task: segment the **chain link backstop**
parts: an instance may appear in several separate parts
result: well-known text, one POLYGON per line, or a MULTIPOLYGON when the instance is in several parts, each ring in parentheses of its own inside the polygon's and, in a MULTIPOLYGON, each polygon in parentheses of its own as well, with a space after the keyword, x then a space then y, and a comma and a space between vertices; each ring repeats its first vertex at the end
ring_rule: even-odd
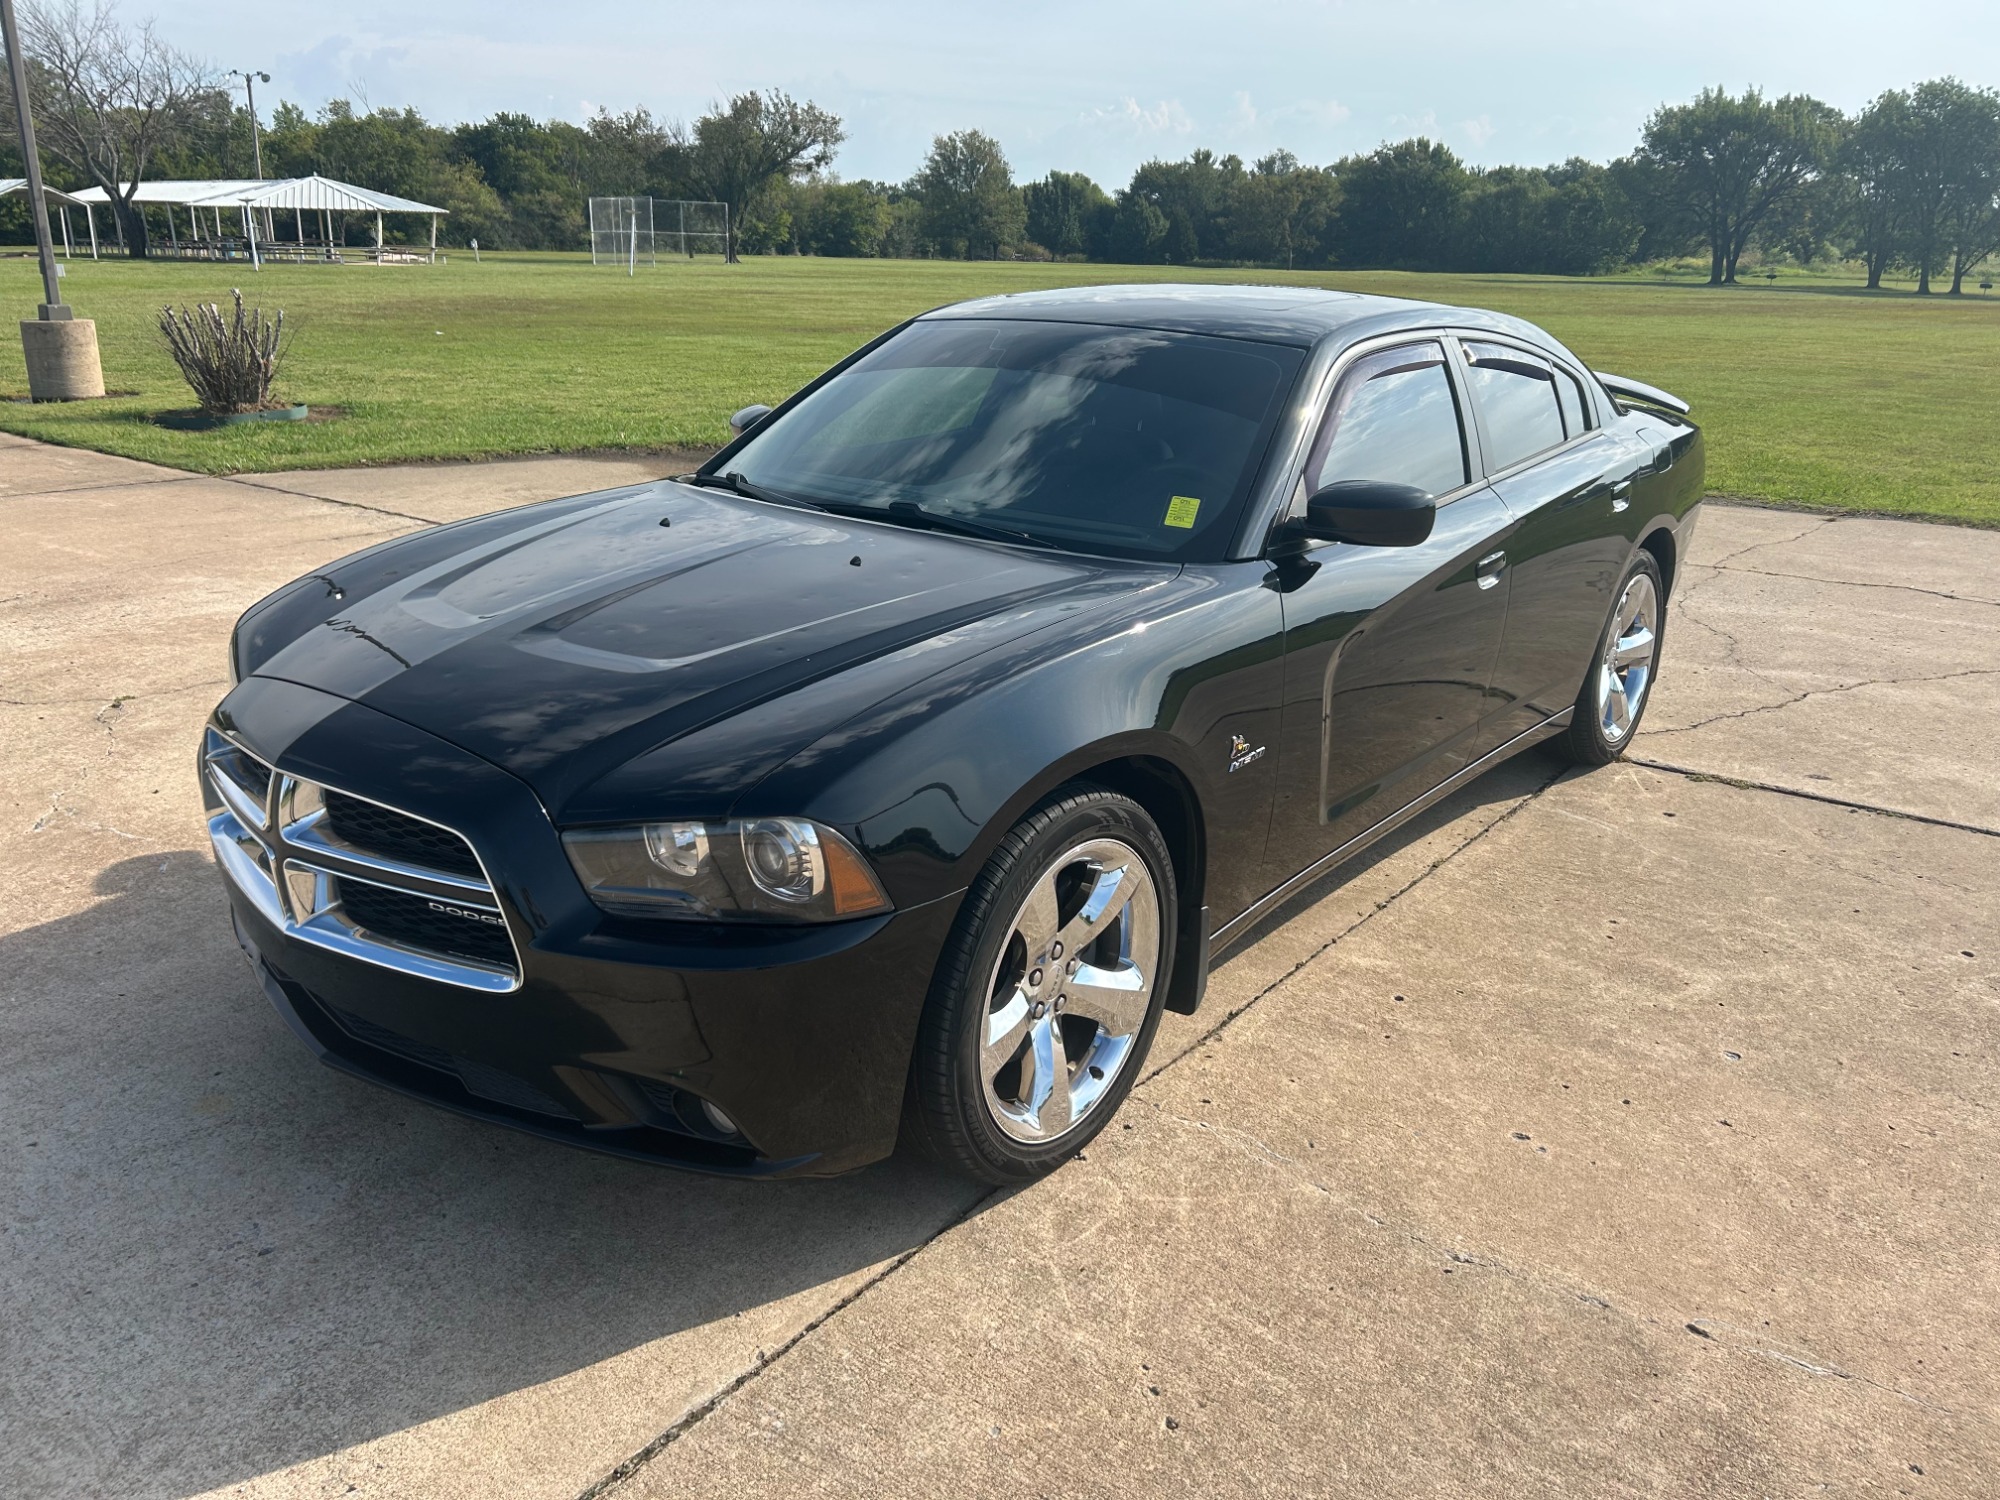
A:
POLYGON ((694 258, 697 253, 726 254, 728 246, 728 209, 726 203, 689 200, 656 200, 649 197, 591 197, 588 202, 592 265, 613 264, 635 270, 638 264, 656 265, 658 253, 694 258))

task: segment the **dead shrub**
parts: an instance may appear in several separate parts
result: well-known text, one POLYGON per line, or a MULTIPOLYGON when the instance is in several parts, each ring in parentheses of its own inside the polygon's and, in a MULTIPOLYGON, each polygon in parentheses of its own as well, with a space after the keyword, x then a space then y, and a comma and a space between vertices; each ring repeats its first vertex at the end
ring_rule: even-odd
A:
POLYGON ((232 289, 233 315, 225 316, 215 303, 178 310, 170 306, 161 309, 158 324, 179 369, 195 393, 201 411, 216 415, 269 409, 275 405, 270 392, 289 344, 282 309, 268 321, 259 308, 246 312, 241 290, 232 289))

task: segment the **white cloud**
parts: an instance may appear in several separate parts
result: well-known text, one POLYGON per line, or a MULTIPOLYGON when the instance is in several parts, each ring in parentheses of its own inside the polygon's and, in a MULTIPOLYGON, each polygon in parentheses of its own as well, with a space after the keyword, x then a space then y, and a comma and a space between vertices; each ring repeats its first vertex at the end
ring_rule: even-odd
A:
POLYGON ((1340 101, 1330 99, 1322 101, 1309 101, 1293 107, 1293 112, 1311 124, 1324 127, 1342 124, 1349 120, 1352 114, 1351 108, 1340 101))
POLYGON ((1495 135, 1496 129, 1488 115, 1482 114, 1476 118, 1459 122, 1458 128, 1460 135, 1469 142, 1474 150, 1482 149, 1495 135))
POLYGON ((1121 126, 1127 133, 1141 136, 1169 134, 1190 135, 1195 128, 1193 119, 1178 99, 1161 101, 1150 107, 1141 105, 1135 97, 1127 96, 1114 105, 1094 107, 1079 118, 1085 124, 1121 126))

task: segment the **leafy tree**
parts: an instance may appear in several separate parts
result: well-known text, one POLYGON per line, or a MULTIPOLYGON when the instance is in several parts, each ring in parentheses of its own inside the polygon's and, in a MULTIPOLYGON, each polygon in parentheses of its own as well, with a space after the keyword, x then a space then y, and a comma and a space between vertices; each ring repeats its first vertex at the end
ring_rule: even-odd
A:
POLYGON ((1867 287, 1879 290, 1883 275, 1899 257, 1905 240, 1908 197, 1903 188, 1905 158, 1912 146, 1912 123, 1909 94, 1892 89, 1879 96, 1853 122, 1843 142, 1838 163, 1847 198, 1847 218, 1852 246, 1864 263, 1867 287))
MULTIPOLYGON (((1168 225, 1168 241, 1164 249, 1167 260, 1187 264, 1204 255, 1219 256, 1223 251, 1230 208, 1246 174, 1241 159, 1233 155, 1220 158, 1204 147, 1193 152, 1185 162, 1149 161, 1136 170, 1127 190, 1142 197, 1161 211, 1168 225)), ((1280 153, 1289 164, 1284 170, 1296 169, 1297 162, 1286 153, 1280 153)))
POLYGON ((1640 219, 1618 178, 1608 168, 1575 158, 1546 172, 1554 188, 1554 197, 1545 210, 1545 260, 1542 268, 1558 274, 1581 275, 1602 274, 1632 262, 1642 234, 1640 219))
POLYGON ((767 95, 749 91, 697 120, 691 130, 675 131, 679 174, 696 196, 728 205, 731 225, 725 259, 737 261, 736 228, 757 198, 778 182, 789 182, 829 166, 845 133, 838 117, 808 102, 798 102, 775 90, 767 95))
POLYGON ((1855 216, 1854 186, 1840 172, 1828 170, 1777 207, 1758 230, 1755 243, 1767 257, 1784 255, 1803 265, 1814 263, 1844 241, 1855 216))
POLYGON ((1500 167, 1472 174, 1461 206, 1460 245, 1454 261, 1457 268, 1479 271, 1524 271, 1588 276, 1628 262, 1638 241, 1641 226, 1608 169, 1579 159, 1549 168, 1500 167))
POLYGON ((1458 226, 1459 248, 1455 259, 1460 268, 1479 272, 1543 269, 1547 257, 1546 224, 1556 191, 1545 174, 1530 168, 1504 166, 1472 174, 1462 203, 1458 226))
POLYGON ((1918 270, 1918 294, 1930 294, 1933 274, 1950 270, 1952 294, 1962 294, 1964 275, 2000 246, 2000 94, 1947 78, 1922 83, 1911 91, 1903 125, 1898 197, 1902 207, 1907 260, 1918 270))
POLYGON ((1023 186, 1026 237, 1060 257, 1102 254, 1113 208, 1112 199, 1085 174, 1052 171, 1042 180, 1023 186))
POLYGON ((1126 189, 1118 193, 1107 237, 1107 254, 1112 261, 1123 264, 1155 264, 1163 259, 1168 227, 1165 215, 1142 194, 1126 189))
POLYGON ((1250 171, 1233 179, 1227 209, 1225 246, 1232 259, 1283 264, 1290 268, 1302 260, 1322 263, 1330 259, 1331 237, 1342 189, 1331 171, 1302 166, 1290 152, 1278 150, 1259 160, 1250 171))
POLYGON ((1753 87, 1737 99, 1714 87, 1704 91, 1690 104, 1660 108, 1645 125, 1640 155, 1658 170, 1661 187, 1676 197, 1700 223, 1710 251, 1710 284, 1734 284, 1739 259, 1762 223, 1823 171, 1837 149, 1840 117, 1831 107, 1805 96, 1788 96, 1770 103, 1753 87))
POLYGON ((805 253, 830 256, 862 257, 879 255, 891 212, 887 191, 874 183, 825 181, 808 184, 800 193, 799 230, 800 246, 805 253))
POLYGON ((883 233, 880 252, 884 257, 905 258, 922 258, 933 254, 933 246, 923 233, 923 203, 906 189, 893 188, 888 191, 887 221, 883 233))
MULTIPOLYGON (((23 11, 21 29, 32 106, 41 144, 74 171, 107 193, 121 239, 133 256, 146 256, 149 242, 145 216, 132 200, 158 153, 183 131, 202 104, 214 109, 217 79, 212 67, 162 42, 149 21, 132 30, 120 23, 110 0, 96 0, 87 11, 77 0, 59 0, 23 11)), ((0 80, 0 93, 12 115, 11 89, 0 80)))
MULTIPOLYGON (((263 138, 267 170, 278 176, 322 175, 443 207, 449 215, 440 231, 456 244, 476 237, 489 246, 514 243, 508 206, 484 179, 476 163, 454 155, 452 133, 430 123, 414 109, 357 112, 348 100, 336 99, 325 105, 315 120, 294 104, 280 103, 263 138)), ((387 227, 391 235, 408 231, 392 219, 387 227)))
POLYGON ((450 136, 451 154, 477 167, 482 178, 506 206, 510 243, 533 246, 566 246, 579 243, 588 231, 584 203, 594 185, 588 179, 589 133, 565 122, 540 123, 523 114, 502 112, 477 125, 460 125, 450 136))
POLYGON ((923 203, 923 232, 944 254, 964 258, 997 258, 1002 247, 1024 237, 1026 216, 1022 198, 1013 185, 1010 166, 998 142, 976 129, 936 137, 928 157, 912 184, 912 191, 923 203))
POLYGON ((1380 148, 1368 156, 1348 159, 1336 167, 1341 189, 1340 244, 1342 260, 1350 265, 1431 268, 1447 263, 1458 237, 1458 220, 1470 177, 1455 155, 1444 145, 1421 137, 1380 148))

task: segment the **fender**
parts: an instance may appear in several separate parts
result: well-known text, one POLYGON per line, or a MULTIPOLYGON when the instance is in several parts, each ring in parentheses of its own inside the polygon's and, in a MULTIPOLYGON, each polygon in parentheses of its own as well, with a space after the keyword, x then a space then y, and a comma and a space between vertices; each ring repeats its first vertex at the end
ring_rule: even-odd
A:
POLYGON ((1276 781, 1276 756, 1256 751, 1275 745, 1282 686, 1282 611, 1275 591, 1244 584, 1264 575, 1264 563, 1248 562, 1186 569, 1174 583, 1107 617, 1099 615, 1063 650, 1044 639, 1011 644, 897 692, 799 753, 736 802, 736 817, 801 812, 852 833, 897 903, 968 887, 1008 829, 1055 788, 1087 774, 1152 806, 1170 839, 1181 835, 1183 929, 1208 905, 1225 918, 1255 900, 1276 781), (1186 828, 1165 826, 1181 798, 1186 828))

